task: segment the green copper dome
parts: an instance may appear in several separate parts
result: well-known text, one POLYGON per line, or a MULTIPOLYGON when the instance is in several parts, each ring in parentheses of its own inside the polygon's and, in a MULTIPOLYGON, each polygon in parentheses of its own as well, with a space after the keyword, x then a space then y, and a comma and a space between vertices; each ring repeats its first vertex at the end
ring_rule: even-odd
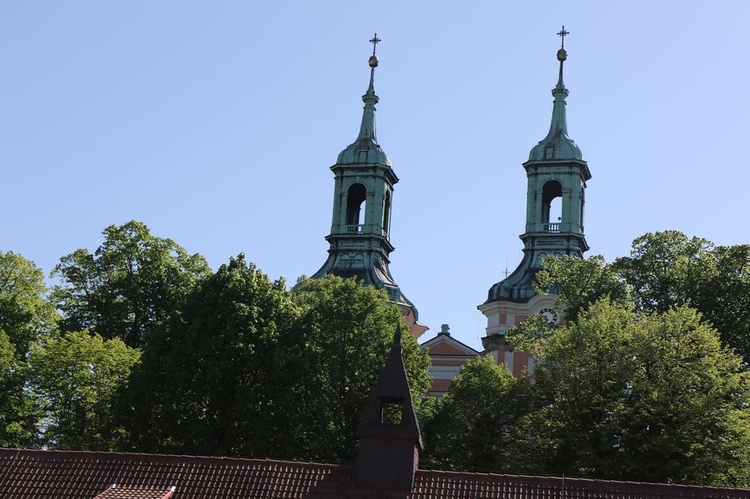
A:
POLYGON ((377 164, 392 167, 391 162, 377 141, 376 133, 375 112, 376 110, 375 105, 380 101, 374 91, 374 70, 378 63, 377 58, 373 55, 369 61, 371 68, 370 81, 368 89, 362 99, 365 104, 359 135, 356 140, 338 155, 337 164, 343 165, 358 164, 377 164))
POLYGON ((549 134, 530 150, 529 161, 583 159, 581 150, 568 135, 566 119, 566 97, 570 94, 563 84, 563 63, 568 55, 563 48, 558 51, 557 57, 560 62, 559 80, 556 86, 552 91, 554 98, 552 119, 549 134))

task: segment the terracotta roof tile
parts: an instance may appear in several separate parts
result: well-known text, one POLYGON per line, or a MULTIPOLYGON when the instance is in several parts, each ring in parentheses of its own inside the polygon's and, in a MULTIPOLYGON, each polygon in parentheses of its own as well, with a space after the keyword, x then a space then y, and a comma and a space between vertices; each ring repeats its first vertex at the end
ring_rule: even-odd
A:
POLYGON ((412 492, 407 498, 412 499, 439 498, 443 499, 464 498, 478 499, 511 497, 515 499, 562 499, 566 498, 587 499, 614 499, 618 498, 637 499, 698 499, 746 499, 750 498, 750 490, 697 486, 672 485, 634 482, 627 482, 560 477, 506 475, 426 470, 418 470, 412 492))
POLYGON ((349 490, 354 488, 354 468, 346 466, 253 459, 154 455, 96 452, 20 450, 0 449, 0 496, 4 499, 32 499, 46 498, 63 499, 94 498, 114 483, 121 487, 144 487, 167 490, 172 486, 177 487, 172 499, 198 499, 222 497, 265 497, 269 498, 346 497, 349 490))
POLYGON ((93 499, 170 499, 174 491, 174 487, 169 488, 157 487, 159 488, 140 486, 118 486, 114 483, 110 488, 99 494, 93 499))
POLYGON ((653 499, 750 499, 750 490, 730 489, 552 477, 504 475, 417 470, 412 492, 389 492, 357 489, 355 485, 355 468, 350 466, 255 459, 153 455, 118 453, 0 449, 0 499, 178 499, 253 498, 289 499, 316 498, 343 499, 456 499, 461 498, 568 499, 653 499), (158 495, 169 493, 172 486, 176 487, 172 496, 158 495), (116 495, 127 490, 130 495, 116 495), (117 484, 117 489, 110 489, 111 484, 117 484))

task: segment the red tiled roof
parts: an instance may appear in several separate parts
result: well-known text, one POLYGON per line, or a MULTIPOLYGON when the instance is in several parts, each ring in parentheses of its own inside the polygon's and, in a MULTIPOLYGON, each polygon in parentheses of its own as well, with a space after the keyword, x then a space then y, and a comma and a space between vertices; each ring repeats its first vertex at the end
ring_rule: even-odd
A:
POLYGON ((112 485, 160 487, 166 490, 173 486, 177 487, 172 499, 203 499, 223 497, 241 498, 246 497, 283 498, 324 497, 347 497, 347 491, 354 487, 354 467, 346 466, 268 460, 113 453, 101 452, 51 451, 0 449, 0 497, 4 499, 92 499, 112 485))
POLYGON ((507 475, 427 470, 419 470, 416 475, 413 489, 408 499, 419 499, 436 498, 447 499, 470 498, 474 499, 495 498, 534 499, 540 498, 549 499, 573 498, 578 499, 688 499, 725 499, 750 498, 750 490, 697 486, 690 486, 586 479, 562 477, 507 475))
MULTIPOLYGON (((386 493, 379 491, 357 489, 355 485, 355 469, 351 466, 253 459, 153 455, 120 453, 0 449, 0 497, 4 499, 91 499, 102 493, 117 490, 108 488, 113 484, 131 491, 167 492, 172 485, 176 487, 171 499, 258 498, 292 498, 371 499, 379 498, 428 499, 486 498, 547 499, 573 498, 578 499, 622 498, 633 499, 659 498, 664 499, 750 499, 750 490, 729 489, 551 477, 543 477, 417 470, 411 493, 386 493)), ((167 496, 101 495, 100 498, 154 498, 167 496)))

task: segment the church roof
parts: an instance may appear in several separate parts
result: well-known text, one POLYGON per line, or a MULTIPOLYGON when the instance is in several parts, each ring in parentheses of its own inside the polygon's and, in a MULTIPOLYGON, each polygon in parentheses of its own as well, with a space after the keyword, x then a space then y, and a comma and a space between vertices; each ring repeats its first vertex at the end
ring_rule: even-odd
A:
POLYGON ((423 350, 428 348, 430 356, 454 356, 477 357, 480 352, 452 337, 449 332, 449 328, 447 324, 441 325, 441 332, 432 338, 422 343, 420 346, 423 350))
POLYGON ((125 497, 131 498, 212 499, 219 497, 246 498, 294 498, 367 499, 395 497, 410 499, 444 498, 448 499, 513 497, 530 499, 540 497, 552 499, 571 497, 582 499, 607 497, 637 499, 658 497, 666 499, 696 498, 750 498, 750 490, 581 479, 565 477, 548 477, 417 470, 412 491, 400 493, 357 489, 355 481, 356 470, 353 466, 258 459, 135 454, 100 452, 0 449, 0 497, 7 499, 81 499, 125 497), (98 495, 110 491, 112 484, 135 493, 127 496, 98 495), (166 492, 175 489, 171 496, 137 495, 136 491, 166 492))
POLYGON ((583 160, 582 151, 568 135, 566 116, 566 104, 565 100, 569 93, 563 82, 563 68, 564 62, 567 58, 567 53, 564 48, 564 38, 568 33, 563 26, 562 30, 559 34, 563 41, 561 49, 556 53, 559 61, 559 76, 557 84, 552 91, 553 99, 553 111, 550 128, 547 136, 530 150, 529 161, 550 160, 568 160, 572 159, 583 160))
POLYGON ((364 109, 359 134, 356 140, 340 153, 337 159, 337 165, 354 164, 376 164, 391 167, 391 162, 377 141, 375 114, 376 110, 375 105, 380 101, 374 90, 374 73, 379 61, 375 54, 375 48, 379 40, 376 33, 371 42, 373 46, 373 53, 368 62, 370 69, 370 77, 368 89, 362 97, 364 104, 364 109))

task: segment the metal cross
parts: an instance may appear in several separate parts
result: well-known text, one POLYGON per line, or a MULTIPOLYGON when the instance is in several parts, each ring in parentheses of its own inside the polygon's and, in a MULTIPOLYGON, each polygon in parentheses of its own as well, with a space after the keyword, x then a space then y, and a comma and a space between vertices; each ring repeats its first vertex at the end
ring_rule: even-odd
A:
POLYGON ((564 24, 561 31, 556 34, 559 36, 561 36, 561 48, 564 48, 564 40, 565 36, 569 34, 569 32, 565 30, 564 24))
POLYGON ((374 36, 369 42, 373 44, 373 57, 375 54, 377 42, 378 44, 382 40, 377 37, 377 33, 375 33, 374 36))

